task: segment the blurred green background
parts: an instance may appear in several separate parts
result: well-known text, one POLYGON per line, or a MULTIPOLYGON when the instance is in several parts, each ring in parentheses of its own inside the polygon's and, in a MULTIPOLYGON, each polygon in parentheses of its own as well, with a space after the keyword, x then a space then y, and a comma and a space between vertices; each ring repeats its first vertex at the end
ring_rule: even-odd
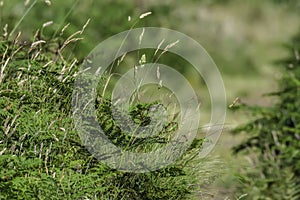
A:
MULTIPOLYGON (((235 0, 218 1, 214 0, 194 1, 196 0, 178 1, 137 0, 133 1, 89 0, 82 1, 76 0, 54 1, 40 1, 28 0, 24 1, 16 0, 2 0, 0 10, 0 26, 4 27, 7 23, 9 32, 15 28, 14 33, 22 30, 22 38, 27 39, 32 38, 36 30, 40 29, 42 36, 48 39, 62 36, 62 40, 81 29, 89 18, 90 22, 82 36, 85 39, 78 43, 73 51, 78 58, 83 58, 99 43, 110 36, 133 27, 154 26, 174 29, 182 32, 197 40, 208 52, 216 63, 223 76, 227 90, 228 100, 230 101, 237 96, 248 96, 247 101, 257 101, 256 97, 274 87, 271 80, 276 79, 276 69, 272 67, 274 58, 279 59, 285 56, 285 52, 282 46, 299 28, 299 16, 297 12, 298 1, 284 1, 268 0, 264 1, 252 0, 241 1, 235 0), (153 13, 142 20, 137 19, 141 14, 149 11, 153 13), (70 24, 62 35, 60 30, 68 24, 70 24), (43 27, 47 22, 53 22, 49 26, 43 27), (256 90, 256 85, 260 85, 260 89, 256 90), (128 22, 128 15, 132 20, 128 22), (19 20, 26 14, 22 21, 19 20), (14 26, 20 22, 17 27, 14 26)), ((170 64, 177 65, 173 60, 170 64)), ((189 71, 187 66, 183 71, 189 71)))
MULTIPOLYGON (((269 105, 274 101, 262 97, 263 94, 276 90, 276 80, 280 78, 280 72, 273 63, 287 56, 284 46, 299 29, 299 15, 300 1, 266 0, 262 1, 256 0, 188 0, 182 1, 168 0, 164 1, 152 0, 66 0, 62 1, 54 0, 50 1, 18 0, 0 0, 0 19, 1 35, 6 32, 2 29, 8 24, 8 32, 13 31, 14 35, 21 31, 23 41, 29 40, 39 28, 42 38, 63 41, 75 32, 82 29, 89 18, 90 21, 83 34, 83 40, 75 45, 72 52, 65 52, 76 56, 82 60, 98 43, 111 36, 132 27, 139 27, 150 26, 170 28, 185 33, 199 42, 207 51, 213 59, 221 72, 226 89, 228 105, 237 97, 250 104, 269 105), (142 19, 138 19, 141 14, 149 11, 153 13, 142 19), (69 25, 62 35, 61 31, 68 23, 69 25), (55 39, 60 35, 62 39, 55 39), (44 26, 47 22, 50 26, 44 26), (127 20, 130 15, 131 21, 127 20)), ((229 111, 227 115, 226 128, 214 152, 226 161, 228 168, 219 182, 207 187, 207 194, 217 194, 221 197, 232 196, 237 181, 234 177, 235 172, 240 168, 241 158, 231 157, 230 152, 230 147, 239 142, 242 136, 230 136, 227 130, 248 119, 241 114, 237 115, 229 111)), ((192 83, 200 88, 204 87, 200 79, 194 76, 193 70, 184 61, 173 59, 171 55, 165 62, 183 72, 185 76, 190 78, 192 83)), ((204 92, 201 97, 204 102, 209 102, 209 95, 204 92)), ((202 116, 205 120, 209 120, 208 108, 202 116)))

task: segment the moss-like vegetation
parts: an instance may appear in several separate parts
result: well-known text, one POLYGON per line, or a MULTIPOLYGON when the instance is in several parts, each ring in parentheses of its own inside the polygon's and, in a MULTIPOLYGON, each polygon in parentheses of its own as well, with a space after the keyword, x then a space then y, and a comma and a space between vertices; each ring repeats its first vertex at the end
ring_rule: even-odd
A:
MULTIPOLYGON (((38 33, 32 42, 21 42, 17 37, 13 40, 0 38, 0 84, 0 199, 149 199, 184 199, 191 198, 193 194, 200 190, 199 185, 207 181, 216 174, 213 170, 206 167, 208 163, 215 167, 217 162, 204 162, 196 156, 201 148, 201 140, 196 140, 186 153, 174 164, 158 171, 138 174, 118 171, 109 168, 94 158, 82 145, 74 127, 71 104, 74 80, 80 64, 74 57, 67 61, 58 49, 53 49, 53 41, 44 41, 38 33)), ((116 145, 123 146, 130 141, 115 124, 110 113, 110 100, 95 102, 97 109, 99 122, 108 137, 114 141, 116 145)), ((147 111, 154 102, 149 104, 139 104, 131 108, 130 114, 136 123, 147 124, 147 111)), ((164 137, 147 140, 137 140, 131 145, 148 145, 147 149, 158 142, 161 146, 168 141, 164 137)), ((170 135, 176 127, 176 122, 171 122, 163 129, 164 135, 170 135)))

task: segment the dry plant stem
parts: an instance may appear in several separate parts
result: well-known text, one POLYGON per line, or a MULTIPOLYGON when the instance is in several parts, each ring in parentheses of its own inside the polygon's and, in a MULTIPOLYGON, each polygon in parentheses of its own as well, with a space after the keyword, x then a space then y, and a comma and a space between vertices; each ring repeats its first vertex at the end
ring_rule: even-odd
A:
POLYGON ((24 19, 25 17, 35 5, 37 2, 37 0, 35 0, 26 11, 21 18, 16 24, 15 26, 9 35, 9 37, 11 37, 19 26, 24 19))

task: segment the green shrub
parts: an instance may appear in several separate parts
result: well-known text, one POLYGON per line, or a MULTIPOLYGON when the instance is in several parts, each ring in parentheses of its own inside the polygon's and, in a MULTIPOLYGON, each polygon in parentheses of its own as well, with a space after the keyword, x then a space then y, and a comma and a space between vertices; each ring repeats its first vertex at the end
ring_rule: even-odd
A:
MULTIPOLYGON (((80 139, 75 130, 72 118, 71 102, 74 80, 80 64, 74 57, 67 61, 62 54, 56 54, 59 50, 53 49, 56 40, 44 41, 47 43, 37 43, 40 39, 38 34, 32 42, 23 43, 16 38, 12 41, 2 38, 0 40, 0 146, 0 199, 183 199, 192 198, 195 193, 199 192, 200 185, 208 182, 217 175, 215 171, 219 161, 212 161, 200 160, 197 156, 201 148, 201 140, 197 140, 177 162, 163 169, 148 173, 138 174, 118 171, 109 168, 95 159, 81 144, 80 139)), ((112 118, 108 111, 109 107, 109 100, 97 103, 99 119, 107 118, 100 123, 104 128, 114 123, 112 118)), ((146 123, 147 111, 151 104, 139 104, 131 109, 131 116, 141 123, 146 123)), ((104 130, 107 135, 116 140, 116 144, 123 146, 122 142, 127 140, 116 126, 104 130)), ((148 145, 161 142, 161 137, 151 141, 139 141, 139 144, 148 145)), ((174 127, 177 123, 170 123, 174 127)), ((166 133, 169 127, 165 126, 166 133)))
POLYGON ((270 107, 250 106, 242 104, 238 106, 250 111, 254 116, 254 120, 234 130, 235 133, 246 132, 249 136, 247 140, 234 148, 234 153, 240 153, 244 152, 253 160, 254 168, 248 170, 240 177, 243 184, 243 192, 248 194, 251 199, 300 199, 300 127, 299 123, 300 119, 300 59, 299 55, 300 49, 300 36, 293 38, 292 44, 287 46, 290 52, 290 57, 280 62, 280 65, 285 67, 282 78, 279 83, 279 91, 269 95, 277 97, 277 103, 270 107))

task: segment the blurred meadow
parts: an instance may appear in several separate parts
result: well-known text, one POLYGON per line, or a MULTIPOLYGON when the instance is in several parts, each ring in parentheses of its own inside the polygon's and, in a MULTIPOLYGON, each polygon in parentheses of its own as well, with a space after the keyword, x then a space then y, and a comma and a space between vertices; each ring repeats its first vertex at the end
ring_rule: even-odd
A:
MULTIPOLYGON (((228 107, 237 97, 243 102, 252 105, 270 106, 277 100, 263 95, 277 90, 277 82, 282 76, 281 71, 275 62, 289 56, 284 46, 298 33, 300 26, 299 1, 260 0, 192 0, 180 1, 168 0, 164 1, 152 0, 66 0, 62 1, 54 0, 50 1, 34 0, 0 0, 0 35, 10 34, 6 37, 14 38, 18 33, 22 31, 21 40, 25 43, 32 40, 37 30, 39 30, 39 37, 48 42, 47 47, 48 51, 56 49, 71 35, 85 27, 84 33, 80 34, 81 39, 63 52, 65 60, 75 57, 81 62, 97 44, 109 37, 122 31, 137 27, 161 27, 173 29, 184 33, 197 41, 204 47, 216 64, 222 76, 225 85, 227 102, 228 107), (142 19, 139 19, 140 14, 152 11, 152 14, 142 19)), ((231 148, 243 140, 245 135, 233 135, 229 132, 235 127, 247 121, 253 117, 243 112, 233 112, 228 108, 224 131, 218 143, 211 156, 217 157, 224 163, 219 177, 209 184, 203 186, 200 198, 207 199, 238 199, 241 194, 237 191, 240 183, 237 175, 241 169, 246 169, 251 167, 247 160, 247 156, 233 155, 231 148)), ((204 91, 198 91, 204 108, 201 113, 202 125, 208 125, 210 118, 210 98, 201 77, 197 77, 191 67, 183 60, 174 59, 172 55, 164 61, 167 65, 172 66, 181 72, 191 81, 192 85, 204 91)), ((136 61, 137 55, 133 55, 126 61, 131 67, 136 61)))

